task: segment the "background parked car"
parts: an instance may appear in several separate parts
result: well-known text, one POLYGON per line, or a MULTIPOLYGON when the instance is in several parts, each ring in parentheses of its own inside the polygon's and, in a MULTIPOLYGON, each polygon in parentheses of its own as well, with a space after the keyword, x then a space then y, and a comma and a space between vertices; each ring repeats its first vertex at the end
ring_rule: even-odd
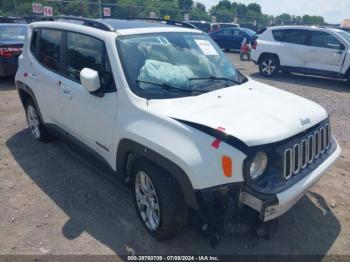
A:
POLYGON ((262 27, 264 28, 259 29, 256 33, 252 38, 252 42, 256 41, 257 38, 266 31, 267 27, 262 27))
POLYGON ((208 33, 215 32, 221 29, 220 26, 221 25, 217 23, 213 23, 205 21, 186 21, 186 23, 188 23, 194 26, 198 29, 204 32, 208 33))
POLYGON ((23 24, 8 23, 1 23, 0 26, 0 77, 13 75, 16 73, 18 64, 18 56, 21 54, 25 37, 27 30, 27 25, 23 24))
POLYGON ((24 18, 20 17, 4 16, 0 16, 0 23, 11 23, 22 24, 26 24, 26 22, 24 18))
POLYGON ((233 23, 219 23, 221 29, 228 28, 239 28, 240 26, 239 24, 233 23))
POLYGON ((293 72, 305 74, 316 75, 342 79, 347 78, 350 82, 350 34, 345 31, 337 29, 312 26, 274 26, 267 29, 257 40, 255 45, 253 45, 252 60, 258 64, 260 73, 264 76, 269 77, 275 76, 281 70, 284 72, 293 72))
POLYGON ((247 38, 247 42, 251 42, 252 41, 252 37, 255 35, 255 31, 252 30, 247 28, 227 28, 211 33, 210 34, 210 35, 217 44, 222 48, 226 50, 232 50, 239 51, 241 46, 241 44, 244 38, 247 38))

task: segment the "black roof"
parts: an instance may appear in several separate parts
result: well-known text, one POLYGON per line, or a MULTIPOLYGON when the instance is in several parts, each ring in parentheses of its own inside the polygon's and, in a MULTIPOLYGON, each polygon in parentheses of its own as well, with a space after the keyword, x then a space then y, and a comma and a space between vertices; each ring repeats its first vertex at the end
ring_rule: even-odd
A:
POLYGON ((84 25, 96 28, 107 31, 110 31, 122 29, 147 28, 152 27, 162 27, 177 26, 189 28, 196 28, 190 24, 185 22, 181 22, 170 20, 165 20, 158 18, 136 18, 114 19, 109 18, 107 19, 90 19, 81 17, 69 16, 42 16, 37 18, 33 21, 57 21, 62 20, 69 21, 77 23, 81 23, 84 25))
POLYGON ((118 19, 101 19, 98 21, 101 21, 111 26, 112 27, 116 30, 121 29, 128 29, 141 28, 160 27, 168 27, 173 25, 164 24, 157 21, 158 22, 140 20, 118 19))
POLYGON ((23 18, 19 17, 14 17, 4 16, 0 16, 0 23, 11 23, 22 24, 26 24, 26 22, 23 18))

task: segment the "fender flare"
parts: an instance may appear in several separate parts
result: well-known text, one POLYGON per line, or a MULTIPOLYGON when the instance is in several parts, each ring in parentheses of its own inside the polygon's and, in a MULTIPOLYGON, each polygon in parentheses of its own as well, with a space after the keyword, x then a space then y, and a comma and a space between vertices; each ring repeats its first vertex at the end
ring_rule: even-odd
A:
POLYGON ((27 85, 20 81, 17 81, 16 84, 17 91, 21 101, 24 108, 24 110, 26 110, 25 105, 26 107, 26 100, 21 92, 23 92, 30 97, 33 101, 39 114, 39 117, 42 123, 44 123, 41 112, 36 99, 34 93, 31 88, 27 86, 27 85))
POLYGON ((127 158, 130 153, 135 153, 139 156, 143 157, 148 160, 153 162, 161 168, 165 170, 170 174, 177 180, 179 184, 187 206, 196 210, 199 210, 199 207, 192 184, 187 175, 179 166, 170 160, 166 158, 160 154, 147 147, 129 139, 123 139, 118 143, 117 154, 117 173, 121 178, 125 178, 127 175, 127 158))
POLYGON ((260 63, 262 58, 267 55, 276 56, 278 60, 280 66, 280 59, 278 54, 274 53, 266 52, 262 52, 264 53, 261 53, 257 61, 257 65, 258 64, 260 63))

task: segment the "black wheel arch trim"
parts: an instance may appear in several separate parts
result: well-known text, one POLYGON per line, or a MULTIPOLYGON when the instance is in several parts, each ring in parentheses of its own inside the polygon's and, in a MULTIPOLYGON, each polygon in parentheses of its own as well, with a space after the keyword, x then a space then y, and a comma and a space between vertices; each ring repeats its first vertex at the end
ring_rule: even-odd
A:
POLYGON ((262 53, 261 53, 258 59, 257 64, 261 64, 260 63, 264 56, 268 56, 268 55, 272 56, 276 56, 278 60, 279 65, 280 67, 280 60, 278 54, 274 53, 264 52, 262 53))
POLYGON ((25 101, 22 96, 21 91, 26 93, 33 101, 35 105, 38 112, 41 123, 44 123, 41 112, 39 107, 34 93, 31 88, 27 86, 27 85, 20 81, 17 81, 16 84, 17 91, 23 106, 26 111, 26 106, 25 101))
POLYGON ((117 172, 118 176, 124 180, 127 175, 127 158, 130 153, 135 153, 139 156, 143 157, 148 160, 159 166, 170 174, 177 180, 179 184, 185 200, 187 206, 196 210, 199 210, 198 202, 192 184, 184 170, 176 164, 170 160, 166 158, 160 154, 149 148, 132 140, 124 138, 119 142, 117 150, 117 172))

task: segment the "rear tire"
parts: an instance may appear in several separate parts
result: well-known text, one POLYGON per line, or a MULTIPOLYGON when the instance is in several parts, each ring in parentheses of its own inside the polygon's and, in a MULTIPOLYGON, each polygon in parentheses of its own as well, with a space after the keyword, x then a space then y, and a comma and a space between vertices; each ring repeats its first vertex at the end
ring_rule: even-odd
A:
POLYGON ((265 77, 274 77, 278 73, 280 68, 279 63, 279 61, 277 57, 273 55, 265 55, 260 59, 259 66, 259 72, 265 77))
POLYGON ((29 129, 30 129, 33 136, 36 140, 43 142, 48 142, 52 140, 52 138, 44 126, 44 125, 39 116, 39 112, 32 99, 29 98, 26 103, 26 108, 25 106, 26 112, 26 117, 29 129))
POLYGON ((187 222, 187 208, 180 188, 176 180, 164 170, 147 160, 139 158, 133 163, 131 171, 132 175, 132 189, 135 207, 139 217, 146 229, 152 237, 159 241, 163 241, 174 237, 181 232, 187 222))

